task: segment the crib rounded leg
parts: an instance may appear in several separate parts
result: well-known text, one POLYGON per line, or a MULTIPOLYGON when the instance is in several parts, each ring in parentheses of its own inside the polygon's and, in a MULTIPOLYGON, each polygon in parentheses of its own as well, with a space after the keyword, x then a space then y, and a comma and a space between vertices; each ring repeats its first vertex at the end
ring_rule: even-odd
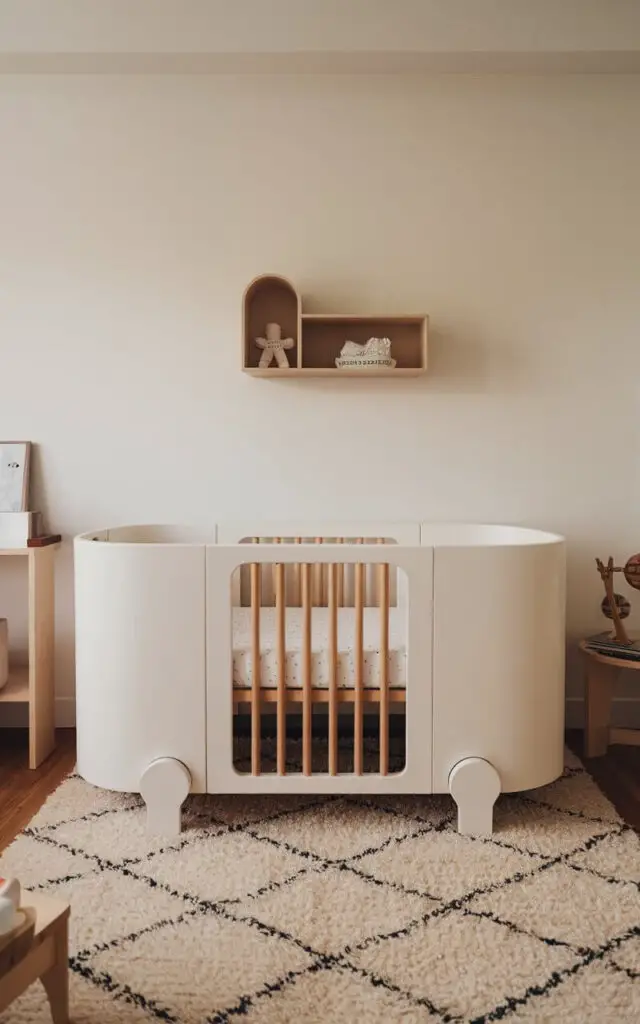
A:
POLYGON ((181 808, 191 788, 191 775, 186 766, 179 760, 169 757, 160 757, 151 762, 143 773, 140 782, 140 791, 147 808, 147 830, 149 834, 170 837, 178 835, 181 830, 181 808))
POLYGON ((449 790, 458 807, 458 830, 460 834, 474 836, 492 835, 493 827, 493 806, 501 790, 500 778, 498 772, 490 762, 478 757, 469 757, 458 762, 452 769, 449 775, 449 790))

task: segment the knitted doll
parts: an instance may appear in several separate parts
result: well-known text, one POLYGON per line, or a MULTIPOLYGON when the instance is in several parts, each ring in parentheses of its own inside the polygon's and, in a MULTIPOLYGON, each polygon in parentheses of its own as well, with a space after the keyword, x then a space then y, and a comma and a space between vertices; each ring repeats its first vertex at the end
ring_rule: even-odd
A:
POLYGON ((259 337, 255 339, 257 346, 264 350, 259 362, 259 368, 264 368, 268 367, 274 357, 279 368, 289 368, 288 360, 284 350, 292 348, 295 343, 293 338, 281 338, 281 326, 276 323, 268 323, 266 326, 266 338, 259 337))

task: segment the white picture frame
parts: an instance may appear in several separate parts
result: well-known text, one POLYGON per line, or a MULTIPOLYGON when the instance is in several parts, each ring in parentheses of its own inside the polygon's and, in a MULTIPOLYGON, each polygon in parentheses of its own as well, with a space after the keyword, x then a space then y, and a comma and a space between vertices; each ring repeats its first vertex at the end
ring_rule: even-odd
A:
POLYGON ((31 443, 27 441, 8 441, 0 443, 0 512, 24 512, 29 511, 29 490, 31 443))

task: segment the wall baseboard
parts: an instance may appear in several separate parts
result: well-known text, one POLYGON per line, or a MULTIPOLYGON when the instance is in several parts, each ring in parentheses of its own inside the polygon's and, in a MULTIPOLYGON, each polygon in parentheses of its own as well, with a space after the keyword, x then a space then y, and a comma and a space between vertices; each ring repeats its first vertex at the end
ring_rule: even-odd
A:
MULTIPOLYGON (((612 705, 612 726, 625 728, 640 728, 640 699, 628 697, 614 699, 612 705)), ((584 700, 580 697, 571 697, 566 699, 566 728, 584 728, 585 713, 584 700)))
POLYGON ((75 698, 71 697, 56 698, 55 711, 56 726, 59 728, 71 728, 75 727, 76 721, 76 715, 75 698))

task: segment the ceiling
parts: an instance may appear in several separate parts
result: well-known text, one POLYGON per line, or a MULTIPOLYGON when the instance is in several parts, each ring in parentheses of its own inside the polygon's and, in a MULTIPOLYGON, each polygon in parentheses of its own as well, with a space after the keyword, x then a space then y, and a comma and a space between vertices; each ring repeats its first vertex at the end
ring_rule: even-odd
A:
POLYGON ((422 71, 481 72, 640 72, 640 0, 54 0, 0 0, 0 71, 9 72, 268 72, 418 72, 422 71))

